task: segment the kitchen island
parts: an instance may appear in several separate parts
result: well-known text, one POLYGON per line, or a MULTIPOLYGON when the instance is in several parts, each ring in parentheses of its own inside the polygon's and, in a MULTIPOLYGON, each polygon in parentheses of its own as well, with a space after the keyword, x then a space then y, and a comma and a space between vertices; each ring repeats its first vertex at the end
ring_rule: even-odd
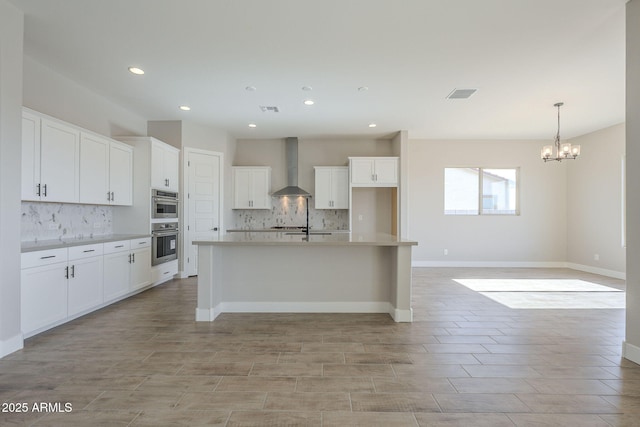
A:
POLYGON ((386 234, 320 233, 257 233, 230 233, 210 240, 193 241, 198 247, 198 289, 196 315, 196 321, 212 321, 222 312, 389 313, 396 322, 412 322, 411 295, 411 248, 418 243, 386 234))

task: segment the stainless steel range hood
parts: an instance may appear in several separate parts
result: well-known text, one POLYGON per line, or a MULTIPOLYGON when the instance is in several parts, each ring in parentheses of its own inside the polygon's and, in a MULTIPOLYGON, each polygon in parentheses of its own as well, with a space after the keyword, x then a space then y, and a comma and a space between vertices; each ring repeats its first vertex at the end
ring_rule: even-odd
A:
POLYGON ((286 154, 287 176, 287 186, 271 194, 274 197, 283 197, 287 196, 292 197, 311 197, 311 194, 298 186, 298 138, 294 137, 288 137, 286 140, 286 154))

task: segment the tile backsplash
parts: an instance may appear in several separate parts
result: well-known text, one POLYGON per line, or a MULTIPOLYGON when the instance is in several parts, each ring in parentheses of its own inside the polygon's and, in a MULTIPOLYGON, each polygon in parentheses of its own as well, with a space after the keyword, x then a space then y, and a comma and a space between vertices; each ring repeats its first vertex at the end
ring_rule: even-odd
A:
MULTIPOLYGON (((272 210, 233 210, 235 229, 264 229, 276 226, 306 226, 306 209, 304 199, 293 199, 283 198, 281 199, 272 199, 272 210)), ((311 229, 322 230, 320 229, 335 230, 348 230, 349 226, 348 210, 327 210, 323 209, 317 210, 313 207, 313 201, 309 202, 309 222, 311 229)))
POLYGON ((108 206, 53 203, 21 202, 21 238, 22 242, 55 239, 68 239, 112 234, 112 208, 108 206))

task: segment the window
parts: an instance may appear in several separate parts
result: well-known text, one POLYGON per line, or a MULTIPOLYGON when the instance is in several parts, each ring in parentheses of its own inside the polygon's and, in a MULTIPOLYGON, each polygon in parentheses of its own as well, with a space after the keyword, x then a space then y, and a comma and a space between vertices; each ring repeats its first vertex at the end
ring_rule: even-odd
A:
POLYGON ((445 206, 444 211, 445 215, 518 215, 517 192, 518 169, 514 168, 445 168, 445 175, 444 196, 445 206))

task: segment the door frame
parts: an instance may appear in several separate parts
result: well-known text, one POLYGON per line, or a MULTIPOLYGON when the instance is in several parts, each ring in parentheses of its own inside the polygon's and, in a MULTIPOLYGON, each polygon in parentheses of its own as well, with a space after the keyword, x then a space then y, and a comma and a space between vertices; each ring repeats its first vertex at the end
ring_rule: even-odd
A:
POLYGON ((188 196, 189 184, 189 157, 191 153, 209 155, 218 157, 220 162, 219 173, 219 189, 218 212, 220 233, 222 233, 224 221, 223 215, 224 193, 224 153, 220 152, 188 147, 185 147, 182 151, 183 162, 182 163, 182 178, 183 186, 182 203, 180 216, 181 220, 180 229, 181 227, 180 237, 181 241, 180 246, 180 256, 182 269, 179 273, 179 278, 187 278, 189 273, 187 260, 189 252, 189 243, 190 230, 188 230, 189 220, 189 208, 190 200, 188 196))

